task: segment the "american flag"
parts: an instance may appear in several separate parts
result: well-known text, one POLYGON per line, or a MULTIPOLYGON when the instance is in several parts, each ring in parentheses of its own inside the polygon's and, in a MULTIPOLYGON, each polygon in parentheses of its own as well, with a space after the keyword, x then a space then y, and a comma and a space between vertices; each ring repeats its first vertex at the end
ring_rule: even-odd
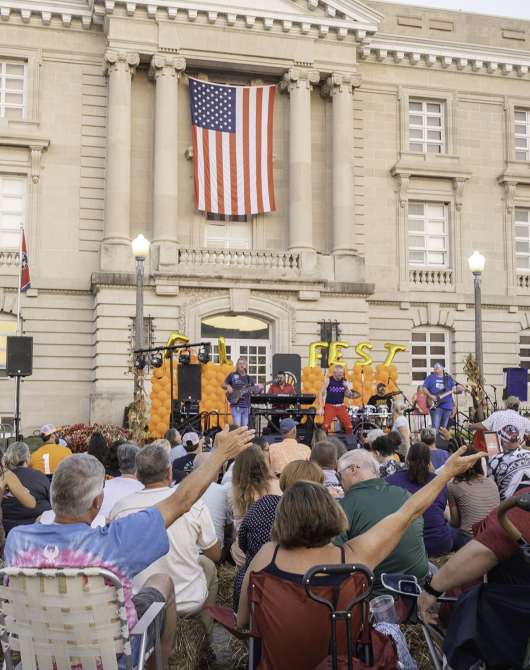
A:
POLYGON ((25 234, 22 228, 21 233, 22 237, 21 242, 20 272, 20 291, 24 292, 31 288, 30 275, 29 268, 27 251, 25 234))
POLYGON ((229 86, 210 83, 189 78, 194 155, 195 205, 197 210, 223 215, 247 215, 271 212, 275 210, 272 157, 275 86, 229 86))

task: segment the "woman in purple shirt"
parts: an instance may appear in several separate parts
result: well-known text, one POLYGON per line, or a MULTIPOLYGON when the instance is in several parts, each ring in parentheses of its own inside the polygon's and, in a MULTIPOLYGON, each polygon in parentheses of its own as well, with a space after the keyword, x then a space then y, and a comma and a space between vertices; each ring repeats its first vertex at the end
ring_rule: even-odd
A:
MULTIPOLYGON (((432 504, 423 514, 424 524, 424 541, 427 553, 430 558, 445 555, 451 551, 453 544, 453 536, 447 519, 448 491, 446 486, 432 504)), ((390 484, 401 487, 414 494, 435 477, 431 463, 431 452, 428 446, 420 442, 412 445, 407 455, 407 468, 387 477, 386 481, 390 484)))

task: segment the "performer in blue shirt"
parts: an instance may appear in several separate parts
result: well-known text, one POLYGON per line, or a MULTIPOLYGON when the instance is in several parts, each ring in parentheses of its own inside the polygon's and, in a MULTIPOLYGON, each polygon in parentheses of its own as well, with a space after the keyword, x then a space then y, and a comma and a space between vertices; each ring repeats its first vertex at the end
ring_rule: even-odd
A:
POLYGON ((422 387, 431 405, 435 403, 431 408, 430 413, 433 427, 437 430, 441 427, 446 428, 453 412, 453 389, 455 393, 461 393, 463 390, 445 370, 441 363, 436 362, 433 367, 433 372, 427 376, 422 387))

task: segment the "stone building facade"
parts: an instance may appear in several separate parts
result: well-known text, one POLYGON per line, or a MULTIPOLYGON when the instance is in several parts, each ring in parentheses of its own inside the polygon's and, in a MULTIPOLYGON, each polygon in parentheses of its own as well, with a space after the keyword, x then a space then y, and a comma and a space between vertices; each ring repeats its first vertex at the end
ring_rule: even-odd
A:
MULTIPOLYGON (((91 0, 32 2, 4 0, 0 9, 0 338, 13 329, 15 320, 19 224, 25 225, 33 286, 22 300, 23 332, 34 337, 34 375, 23 384, 23 425, 27 431, 44 422, 120 420, 133 388, 127 369, 135 301, 134 268, 130 242, 139 232, 152 241, 144 307, 160 343, 176 329, 196 340, 226 332, 234 354, 248 354, 257 373, 268 378, 273 352, 299 352, 306 361, 308 343, 320 339, 319 321, 339 321, 342 340, 352 344, 371 341, 375 363, 383 361, 385 341, 406 344, 409 350, 396 358, 403 388, 410 391, 433 361, 441 359, 457 374, 474 345, 473 294, 467 258, 478 247, 487 260, 483 283, 485 372, 489 384, 502 385, 502 369, 530 358, 530 257, 530 22, 375 2, 348 0, 91 0), (193 209, 193 159, 188 89, 189 75, 225 84, 278 83, 273 135, 277 212, 240 221, 216 221, 193 209)), ((0 417, 13 413, 14 382, 0 377, 0 417)))

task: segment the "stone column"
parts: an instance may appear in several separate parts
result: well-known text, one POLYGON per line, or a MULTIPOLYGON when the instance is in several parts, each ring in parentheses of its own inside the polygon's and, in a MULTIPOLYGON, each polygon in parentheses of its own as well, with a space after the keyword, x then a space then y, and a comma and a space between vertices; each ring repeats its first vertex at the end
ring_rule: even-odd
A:
MULTIPOLYGON (((310 97, 313 84, 318 83, 320 76, 318 71, 306 68, 292 67, 283 77, 282 88, 288 91, 290 95, 289 130, 289 249, 303 253, 308 257, 314 255, 312 232, 312 196, 311 143, 311 108, 310 97)), ((308 270, 308 263, 303 263, 308 270)))
POLYGON ((353 148, 354 144, 353 113, 353 88, 360 85, 360 74, 344 74, 334 73, 327 79, 327 88, 332 100, 332 192, 333 234, 332 253, 342 255, 352 255, 354 251, 353 185, 353 148))
POLYGON ((159 271, 175 271, 177 262, 178 179, 178 98, 179 78, 186 65, 185 59, 178 55, 161 53, 152 56, 150 74, 155 81, 156 92, 155 97, 154 165, 153 174, 153 240, 151 256, 152 269, 159 271))
POLYGON ((119 272, 133 268, 133 259, 130 244, 130 188, 131 156, 131 80, 136 67, 139 63, 138 53, 108 49, 105 53, 108 81, 107 159, 106 172, 105 222, 103 243, 101 249, 101 266, 102 270, 119 272))

